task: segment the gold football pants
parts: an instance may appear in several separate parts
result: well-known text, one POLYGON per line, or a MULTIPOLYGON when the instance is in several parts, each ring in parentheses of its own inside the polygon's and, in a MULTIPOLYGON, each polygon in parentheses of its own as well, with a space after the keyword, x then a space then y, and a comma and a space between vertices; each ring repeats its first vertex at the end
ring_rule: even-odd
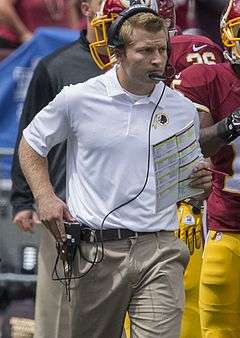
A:
POLYGON ((204 251, 202 269, 200 283, 200 314, 203 338, 240 338, 240 233, 235 233, 210 231, 204 251))
POLYGON ((130 338, 130 321, 128 313, 127 313, 125 318, 124 327, 124 332, 125 336, 123 335, 124 338, 127 337, 125 338, 130 338))

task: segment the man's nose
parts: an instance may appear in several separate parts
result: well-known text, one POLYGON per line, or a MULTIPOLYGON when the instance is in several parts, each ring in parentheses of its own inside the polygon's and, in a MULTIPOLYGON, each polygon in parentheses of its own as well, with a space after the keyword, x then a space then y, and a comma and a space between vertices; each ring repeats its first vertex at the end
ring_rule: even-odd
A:
POLYGON ((153 64, 160 64, 164 62, 165 57, 165 53, 162 52, 158 50, 155 50, 155 51, 152 56, 152 60, 151 60, 153 64))

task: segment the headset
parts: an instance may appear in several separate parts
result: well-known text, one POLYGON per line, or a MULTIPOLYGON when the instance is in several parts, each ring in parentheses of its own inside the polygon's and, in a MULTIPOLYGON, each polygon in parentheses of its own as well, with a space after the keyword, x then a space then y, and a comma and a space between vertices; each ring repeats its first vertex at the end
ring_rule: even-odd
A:
MULTIPOLYGON (((157 16, 159 16, 159 14, 154 10, 153 9, 142 4, 136 4, 122 11, 111 25, 108 30, 108 44, 110 48, 120 48, 124 46, 124 42, 122 40, 119 35, 121 27, 125 21, 126 20, 136 14, 141 13, 151 13, 157 16)), ((168 34, 167 39, 167 50, 168 58, 170 57, 171 49, 170 42, 170 38, 168 34)))

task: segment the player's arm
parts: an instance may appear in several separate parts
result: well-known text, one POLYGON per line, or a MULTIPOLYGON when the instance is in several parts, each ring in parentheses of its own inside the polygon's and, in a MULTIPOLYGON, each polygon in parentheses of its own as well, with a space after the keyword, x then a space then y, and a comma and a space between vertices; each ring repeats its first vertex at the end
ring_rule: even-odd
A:
POLYGON ((240 134, 240 109, 237 109, 227 117, 215 124, 214 123, 211 114, 207 114, 199 110, 200 126, 201 127, 200 134, 200 143, 202 151, 205 157, 211 156, 215 154, 220 150, 222 146, 227 144, 237 138, 240 134))
POLYGON ((220 150, 222 146, 229 143, 235 139, 240 135, 240 108, 231 113, 229 116, 217 123, 214 122, 211 112, 213 109, 214 100, 212 100, 215 91, 211 83, 214 83, 214 73, 210 72, 211 66, 205 65, 192 65, 176 76, 172 83, 172 88, 178 90, 193 102, 198 110, 201 130, 200 133, 200 142, 202 153, 206 158, 215 154, 220 150))
POLYGON ((209 111, 207 112, 203 109, 201 107, 197 106, 198 114, 199 114, 200 126, 200 137, 199 139, 201 147, 202 153, 203 153, 205 157, 210 157, 209 156, 214 154, 225 144, 224 140, 221 139, 218 134, 217 128, 217 124, 214 124, 211 113, 209 111))

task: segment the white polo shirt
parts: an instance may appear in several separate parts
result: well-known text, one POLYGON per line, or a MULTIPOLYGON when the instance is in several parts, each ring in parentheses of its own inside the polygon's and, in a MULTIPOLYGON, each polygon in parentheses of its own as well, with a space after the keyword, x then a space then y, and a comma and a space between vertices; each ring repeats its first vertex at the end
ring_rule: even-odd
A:
MULTIPOLYGON (((66 197, 70 212, 76 219, 95 228, 100 228, 103 218, 112 210, 121 204, 128 201, 138 194, 145 182, 147 169, 149 123, 153 112, 164 87, 162 82, 156 85, 154 90, 150 96, 134 97, 123 90, 117 78, 116 67, 104 74, 77 85, 67 86, 57 95, 55 99, 39 112, 31 123, 23 132, 25 138, 28 143, 38 154, 45 157, 53 146, 67 138, 67 168, 66 197)), ((104 228, 126 228, 135 231, 145 231, 174 230, 178 228, 176 204, 158 213, 155 212, 156 192, 154 168, 151 149, 150 154, 150 168, 148 180, 145 188, 138 198, 109 215, 104 224, 104 228)), ((197 113, 191 101, 167 87, 155 113, 164 112, 168 117, 168 123, 151 127, 151 145, 155 144, 167 138, 183 128, 190 122, 194 120, 197 134, 199 130, 197 113)))

